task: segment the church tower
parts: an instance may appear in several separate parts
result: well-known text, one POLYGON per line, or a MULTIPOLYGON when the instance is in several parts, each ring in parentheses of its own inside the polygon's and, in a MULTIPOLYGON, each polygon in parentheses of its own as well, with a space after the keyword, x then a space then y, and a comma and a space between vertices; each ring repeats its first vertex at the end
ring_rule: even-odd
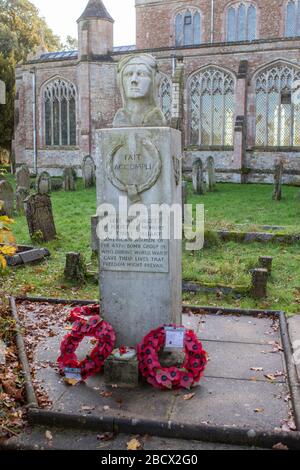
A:
POLYGON ((108 12, 102 0, 89 0, 88 4, 83 13, 77 21, 78 25, 79 60, 86 59, 109 54, 113 49, 113 27, 114 21, 108 12))

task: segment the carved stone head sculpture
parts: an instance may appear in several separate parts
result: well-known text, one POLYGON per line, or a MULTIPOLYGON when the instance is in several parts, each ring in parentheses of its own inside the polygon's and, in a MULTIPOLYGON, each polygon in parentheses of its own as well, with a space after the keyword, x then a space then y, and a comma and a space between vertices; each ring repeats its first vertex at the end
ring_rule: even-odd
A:
POLYGON ((160 79, 157 63, 154 57, 148 54, 143 54, 139 55, 133 55, 125 57, 119 64, 118 69, 118 82, 122 97, 123 104, 123 108, 119 109, 114 117, 113 127, 155 127, 166 126, 166 122, 163 114, 158 105, 158 95, 160 79))

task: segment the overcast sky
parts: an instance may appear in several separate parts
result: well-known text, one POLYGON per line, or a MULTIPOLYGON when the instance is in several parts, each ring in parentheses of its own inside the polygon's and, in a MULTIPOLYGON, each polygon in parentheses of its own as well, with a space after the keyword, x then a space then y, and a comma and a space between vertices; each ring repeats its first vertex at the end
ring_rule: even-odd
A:
MULTIPOLYGON (((64 40, 69 35, 77 38, 77 25, 76 20, 80 17, 86 6, 89 0, 30 0, 40 11, 41 16, 43 16, 52 30, 64 40)), ((135 44, 135 0, 104 0, 105 5, 110 14, 115 19, 114 30, 114 46, 135 44)))

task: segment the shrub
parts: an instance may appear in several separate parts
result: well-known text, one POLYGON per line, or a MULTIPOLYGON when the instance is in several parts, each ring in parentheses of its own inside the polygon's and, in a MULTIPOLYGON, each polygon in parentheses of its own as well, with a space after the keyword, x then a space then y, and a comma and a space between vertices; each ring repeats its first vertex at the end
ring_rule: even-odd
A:
MULTIPOLYGON (((0 215, 0 274, 4 271, 7 266, 6 256, 12 256, 16 252, 15 239, 12 233, 10 226, 13 222, 10 218, 4 215, 0 215)), ((0 201, 0 210, 2 209, 3 205, 2 201, 0 201)))

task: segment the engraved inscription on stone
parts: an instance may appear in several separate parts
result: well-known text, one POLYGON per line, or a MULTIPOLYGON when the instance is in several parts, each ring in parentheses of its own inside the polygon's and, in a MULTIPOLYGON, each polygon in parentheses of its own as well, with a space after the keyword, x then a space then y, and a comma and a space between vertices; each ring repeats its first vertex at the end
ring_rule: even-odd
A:
POLYGON ((161 172, 162 167, 162 163, 160 155, 154 144, 149 139, 138 139, 134 136, 130 136, 127 142, 125 140, 114 148, 108 158, 106 167, 107 171, 107 175, 112 184, 120 190, 128 193, 129 198, 133 201, 139 201, 139 194, 151 188, 156 182, 161 172))
POLYGON ((138 240, 134 241, 128 240, 118 240, 114 241, 110 240, 101 241, 101 269, 105 271, 123 271, 161 273, 169 273, 169 240, 138 240))

